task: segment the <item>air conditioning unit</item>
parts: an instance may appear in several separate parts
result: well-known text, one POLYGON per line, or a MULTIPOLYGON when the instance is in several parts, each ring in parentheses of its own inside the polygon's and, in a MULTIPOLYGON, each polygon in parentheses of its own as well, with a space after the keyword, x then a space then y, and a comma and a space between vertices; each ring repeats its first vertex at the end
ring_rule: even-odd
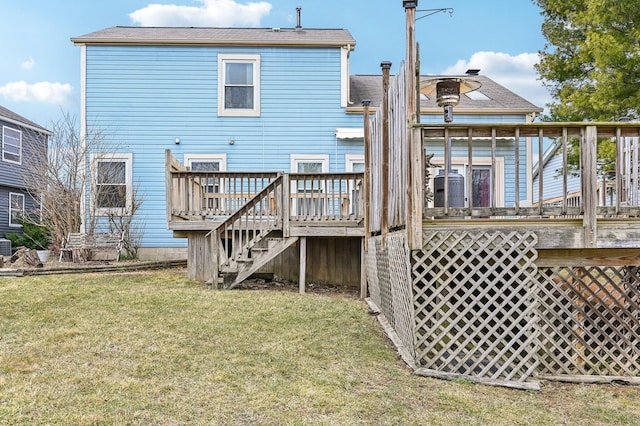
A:
POLYGON ((12 254, 11 251, 11 241, 6 239, 0 239, 0 255, 5 256, 9 256, 12 254))

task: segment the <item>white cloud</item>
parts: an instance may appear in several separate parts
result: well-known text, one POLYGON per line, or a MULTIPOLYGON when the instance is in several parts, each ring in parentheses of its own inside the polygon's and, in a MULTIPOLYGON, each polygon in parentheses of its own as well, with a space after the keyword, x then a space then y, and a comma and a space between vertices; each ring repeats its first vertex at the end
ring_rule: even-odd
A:
POLYGON ((26 70, 31 70, 35 64, 34 58, 30 57, 29 60, 25 61, 20 64, 20 67, 26 70))
POLYGON ((487 76, 498 83, 536 105, 544 108, 552 100, 548 91, 540 81, 534 66, 539 60, 538 53, 524 53, 514 56, 504 53, 479 51, 473 54, 469 60, 459 60, 453 65, 443 71, 442 75, 462 74, 468 69, 480 69, 482 74, 487 76))
POLYGON ((68 84, 49 82, 40 82, 33 84, 29 84, 23 81, 17 81, 8 83, 0 87, 0 93, 5 99, 16 102, 35 102, 59 105, 67 103, 69 101, 73 91, 72 86, 68 84))
POLYGON ((151 4, 141 9, 132 12, 129 16, 133 22, 145 26, 195 26, 218 27, 245 26, 254 27, 259 26, 262 17, 268 14, 273 6, 269 3, 264 1, 256 2, 250 2, 246 4, 240 4, 233 0, 196 0, 201 6, 187 6, 173 5, 151 4))

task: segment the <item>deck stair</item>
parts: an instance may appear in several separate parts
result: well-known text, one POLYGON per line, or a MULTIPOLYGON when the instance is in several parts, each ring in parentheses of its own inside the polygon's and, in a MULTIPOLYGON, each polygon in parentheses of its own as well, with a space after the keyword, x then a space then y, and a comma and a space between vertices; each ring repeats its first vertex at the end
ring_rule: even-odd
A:
POLYGON ((263 239, 249 250, 245 252, 243 256, 237 258, 228 266, 221 268, 221 274, 223 278, 223 288, 227 289, 231 289, 237 286, 247 279, 265 265, 298 241, 298 237, 269 236, 263 239))
POLYGON ((288 237, 283 234, 283 215, 284 205, 282 201, 283 177, 279 176, 249 200, 239 209, 216 228, 207 234, 212 252, 213 262, 211 282, 217 284, 222 283, 223 288, 230 289, 235 287, 297 241, 297 237, 288 237))

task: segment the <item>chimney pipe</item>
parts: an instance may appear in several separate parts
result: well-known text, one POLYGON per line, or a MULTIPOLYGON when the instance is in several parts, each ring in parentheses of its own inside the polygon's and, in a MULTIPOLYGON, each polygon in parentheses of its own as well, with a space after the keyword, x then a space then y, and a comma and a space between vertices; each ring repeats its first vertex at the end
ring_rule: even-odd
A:
POLYGON ((301 23, 301 7, 296 7, 297 17, 297 22, 296 29, 298 29, 298 30, 302 28, 301 23))

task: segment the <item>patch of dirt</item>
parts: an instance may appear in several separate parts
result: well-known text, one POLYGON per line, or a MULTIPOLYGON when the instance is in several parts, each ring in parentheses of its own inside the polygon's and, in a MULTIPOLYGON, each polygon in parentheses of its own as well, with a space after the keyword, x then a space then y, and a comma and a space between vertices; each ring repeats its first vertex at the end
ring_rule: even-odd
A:
MULTIPOLYGON (((236 287, 237 289, 248 290, 273 290, 280 291, 299 292, 299 286, 298 282, 288 280, 275 276, 271 279, 257 278, 253 278, 246 280, 236 287)), ((307 283, 305 289, 305 293, 319 294, 331 296, 352 298, 359 299, 361 289, 344 285, 335 285, 315 283, 307 283)))

